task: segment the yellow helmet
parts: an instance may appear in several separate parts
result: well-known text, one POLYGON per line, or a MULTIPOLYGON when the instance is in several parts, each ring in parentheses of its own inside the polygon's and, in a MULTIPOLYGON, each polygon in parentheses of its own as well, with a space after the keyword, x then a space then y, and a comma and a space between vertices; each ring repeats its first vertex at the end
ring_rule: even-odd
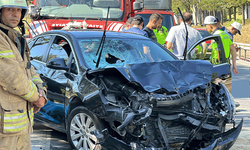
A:
POLYGON ((0 0, 0 9, 6 7, 21 8, 22 10, 21 20, 24 18, 27 13, 28 9, 26 0, 0 0))

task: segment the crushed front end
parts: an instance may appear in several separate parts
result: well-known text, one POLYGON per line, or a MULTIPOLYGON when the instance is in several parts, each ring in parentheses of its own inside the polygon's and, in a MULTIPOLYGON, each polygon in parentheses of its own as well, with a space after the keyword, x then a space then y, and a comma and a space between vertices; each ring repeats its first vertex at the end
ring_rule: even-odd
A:
MULTIPOLYGON (((153 64, 156 68, 163 65, 174 66, 173 68, 165 70, 161 69, 160 73, 156 69, 153 71, 142 71, 146 68, 152 68, 152 66, 131 66, 125 70, 119 69, 115 70, 109 69, 99 72, 92 73, 89 77, 92 82, 99 86, 100 92, 95 94, 101 98, 96 100, 92 108, 88 108, 106 122, 107 128, 101 132, 94 132, 102 146, 107 149, 123 149, 128 150, 132 149, 141 150, 166 150, 177 149, 196 150, 201 149, 208 150, 219 149, 224 150, 228 149, 233 145, 241 131, 243 119, 238 126, 226 131, 226 124, 229 123, 235 124, 234 120, 235 108, 234 100, 226 88, 223 84, 215 84, 211 82, 211 74, 209 66, 205 67, 199 67, 191 72, 186 72, 186 74, 182 74, 186 65, 194 65, 190 62, 187 61, 183 63, 179 62, 166 62, 163 64, 153 64), (162 81, 150 80, 150 76, 159 77, 164 77, 167 79, 162 81), (195 77, 190 81, 190 76, 195 77), (198 69, 203 68, 207 72, 198 69), (179 82, 178 79, 182 79, 183 82, 179 82), (96 104, 100 104, 97 108, 96 104)), ((86 105, 91 107, 91 104, 86 101, 86 105)), ((199 63, 195 65, 208 65, 199 63)))

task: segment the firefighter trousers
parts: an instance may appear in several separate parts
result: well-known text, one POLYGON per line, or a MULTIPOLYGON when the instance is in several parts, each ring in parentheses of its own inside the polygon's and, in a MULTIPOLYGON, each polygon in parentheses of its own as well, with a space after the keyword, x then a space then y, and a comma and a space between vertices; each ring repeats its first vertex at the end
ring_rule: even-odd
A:
POLYGON ((0 136, 0 150, 31 150, 31 147, 30 134, 21 134, 23 135, 14 136, 10 136, 4 137, 0 136))

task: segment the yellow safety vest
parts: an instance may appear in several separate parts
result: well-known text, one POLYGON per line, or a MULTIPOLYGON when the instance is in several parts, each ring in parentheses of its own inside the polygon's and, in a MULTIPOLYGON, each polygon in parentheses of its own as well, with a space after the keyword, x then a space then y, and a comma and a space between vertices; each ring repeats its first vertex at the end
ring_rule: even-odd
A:
POLYGON ((213 35, 218 34, 220 35, 224 49, 225 54, 226 58, 229 58, 230 52, 230 45, 232 45, 233 44, 230 38, 227 33, 221 30, 217 30, 213 35))
POLYGON ((217 44, 213 39, 211 43, 212 50, 210 60, 213 65, 214 65, 218 64, 218 60, 217 49, 218 48, 217 44))
POLYGON ((163 25, 159 31, 157 29, 153 29, 154 32, 157 38, 157 42, 162 45, 165 44, 166 41, 165 40, 168 34, 168 29, 164 26, 163 25))

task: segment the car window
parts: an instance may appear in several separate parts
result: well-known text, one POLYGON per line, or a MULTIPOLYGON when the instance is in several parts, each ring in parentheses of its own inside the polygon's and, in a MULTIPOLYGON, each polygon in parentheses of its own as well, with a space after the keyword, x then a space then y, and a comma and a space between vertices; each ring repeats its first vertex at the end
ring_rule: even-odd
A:
MULTIPOLYGON (((103 47, 103 51, 101 56, 100 59, 99 67, 104 68, 102 67, 115 66, 122 66, 126 64, 130 64, 146 62, 156 62, 170 60, 176 60, 170 54, 161 47, 152 41, 148 40, 147 41, 143 40, 131 39, 115 39, 107 38, 103 47)), ((84 57, 85 61, 90 68, 95 69, 96 67, 96 63, 98 59, 98 55, 96 55, 101 39, 97 38, 99 39, 83 39, 79 40, 79 44, 84 57)))
POLYGON ((50 48, 48 57, 46 62, 48 62, 50 60, 54 58, 63 58, 65 60, 65 64, 67 65, 70 53, 71 53, 71 49, 68 42, 67 41, 67 40, 61 37, 57 36, 54 40, 50 48))
POLYGON ((30 49, 31 49, 30 54, 31 52, 30 57, 37 60, 42 61, 44 55, 47 49, 49 42, 51 38, 51 36, 43 36, 45 37, 40 37, 38 38, 30 49))
POLYGON ((189 56, 192 60, 204 60, 208 61, 214 65, 218 65, 219 64, 227 62, 225 61, 227 60, 223 59, 224 55, 223 45, 221 43, 218 39, 219 38, 213 38, 215 39, 210 39, 204 40, 200 43, 198 44, 190 51, 189 56))

